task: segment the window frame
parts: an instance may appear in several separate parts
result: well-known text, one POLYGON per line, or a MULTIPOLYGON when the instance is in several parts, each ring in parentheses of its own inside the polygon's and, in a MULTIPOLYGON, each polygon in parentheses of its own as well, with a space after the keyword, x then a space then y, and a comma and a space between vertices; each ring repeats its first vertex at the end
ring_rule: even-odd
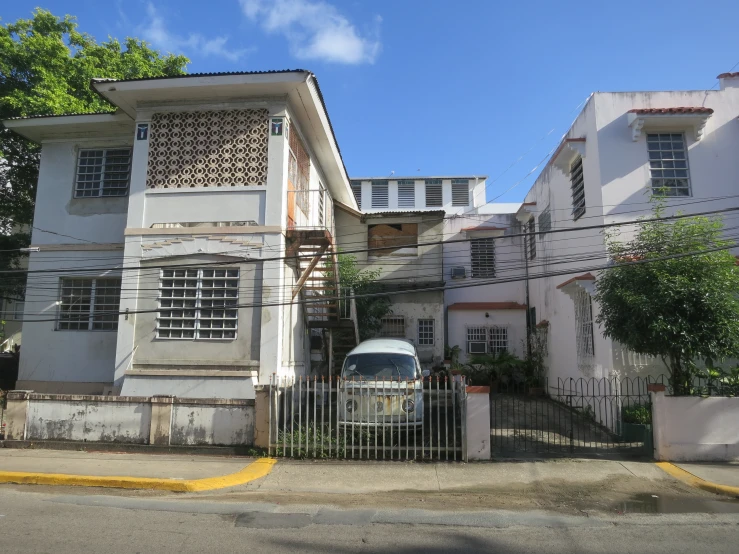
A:
POLYGON ((495 237, 482 237, 480 238, 474 238, 470 239, 470 252, 471 278, 494 278, 496 275, 496 252, 495 237), (484 244, 489 249, 485 254, 481 249, 484 244), (487 259, 479 259, 482 256, 487 259), (478 259, 474 258, 477 254, 478 259))
POLYGON ((532 260, 536 258, 536 219, 532 214, 527 223, 524 223, 523 230, 526 235, 525 238, 525 253, 528 259, 532 260))
POLYGON ((381 338, 406 338, 406 327, 405 316, 399 315, 388 315, 380 319, 382 325, 377 335, 381 338), (386 325, 395 326, 387 331, 385 327, 386 325), (402 330, 402 334, 397 330, 402 330))
POLYGON ((397 204, 398 208, 415 208, 415 180, 397 180, 397 204), (405 195, 401 194, 405 192, 405 195))
POLYGON ((362 181, 351 181, 350 184, 353 195, 357 204, 358 209, 361 210, 362 206, 362 181))
POLYGON ((552 230, 551 211, 548 205, 539 215, 537 219, 540 234, 539 237, 543 240, 544 236, 552 230))
POLYGON ((239 297, 241 272, 239 267, 181 268, 175 266, 160 269, 158 304, 155 333, 157 340, 216 341, 234 341, 238 339, 239 319, 239 297), (235 282, 235 286, 204 286, 204 281, 218 282, 235 282), (170 333, 179 331, 180 336, 163 336, 162 331, 170 333), (205 333, 221 333, 222 336, 201 336, 201 331, 205 333), (223 317, 214 317, 213 312, 224 311, 223 317), (172 286, 163 287, 164 280, 173 282, 172 286), (184 286, 174 286, 177 280, 184 281, 184 286), (164 290, 173 291, 171 296, 163 296, 164 290), (174 291, 184 291, 183 296, 174 296, 174 291), (175 328, 171 323, 175 321, 184 322, 175 328), (192 321, 192 327, 185 327, 184 321, 192 321), (212 326, 215 321, 223 322, 221 327, 212 326), (216 296, 215 291, 224 291, 223 296, 216 296), (224 322, 233 322, 233 327, 226 327, 224 322), (163 326, 162 321, 169 321, 171 325, 163 326), (235 291, 235 295, 226 295, 227 291, 235 291), (235 312, 234 316, 226 316, 226 312, 235 312), (195 281, 195 286, 188 285, 188 281, 195 281), (209 326, 202 326, 203 322, 211 322, 209 326), (186 291, 194 291, 194 295, 188 295, 186 291), (203 291, 210 291, 210 295, 204 295, 203 291), (192 336, 185 336, 186 332, 192 332, 192 336), (232 332, 234 336, 226 336, 227 332, 232 332), (219 276, 217 272, 224 272, 224 276, 219 276), (210 317, 202 314, 210 312, 210 317), (180 276, 176 272, 184 272, 180 276), (168 276, 166 272, 173 272, 168 276), (186 314, 192 312, 191 316, 186 314))
POLYGON ((424 193, 425 207, 443 207, 443 183, 441 179, 426 179, 424 182, 424 193), (438 193, 438 205, 436 202, 436 198, 435 197, 438 193), (432 203, 429 202, 431 193, 431 197, 432 203))
POLYGON ((435 328, 435 319, 431 318, 419 318, 417 321, 417 342, 418 346, 434 346, 436 337, 435 328))
POLYGON ((77 151, 73 197, 77 199, 102 198, 124 198, 128 196, 130 189, 133 149, 131 146, 119 146, 117 147, 79 148, 77 151), (103 194, 106 189, 105 184, 106 164, 109 152, 128 150, 128 157, 127 172, 125 180, 125 187, 108 187, 108 190, 117 190, 122 192, 119 194, 103 194), (83 168, 94 168, 94 165, 84 165, 81 163, 83 159, 83 154, 92 152, 102 152, 102 161, 100 165, 100 177, 96 188, 81 188, 79 184, 89 183, 94 181, 80 181, 80 177, 88 175, 94 175, 94 173, 85 173, 81 172, 83 168), (82 194, 82 192, 96 191, 98 194, 82 194))
POLYGON ((579 287, 573 299, 575 306, 576 343, 578 364, 580 368, 586 368, 591 366, 595 357, 595 324, 593 315, 592 296, 584 289, 579 287))
MULTIPOLYGON (((63 331, 117 332, 120 307, 122 281, 121 277, 93 277, 83 276, 60 277, 59 281, 58 306, 55 331, 63 331), (86 316, 84 311, 72 312, 65 312, 65 290, 88 288, 73 284, 75 281, 82 282, 89 282, 89 292, 86 316), (114 289, 114 293, 106 295, 115 298, 115 289, 117 289, 117 302, 107 302, 103 305, 108 306, 104 309, 98 309, 98 300, 103 283, 114 289), (86 322, 86 327, 80 326, 86 322), (115 305, 115 310, 111 308, 115 305)), ((69 296, 75 296, 71 292, 69 296)))
POLYGON ((386 180, 373 180, 371 183, 371 209, 385 209, 389 208, 389 182, 386 180), (376 200, 382 200, 384 195, 384 205, 377 205, 376 200), (382 194, 383 188, 384 190, 384 194, 382 194))
POLYGON ((470 202, 469 179, 452 179, 451 182, 452 207, 469 207, 470 202), (464 202, 462 203, 457 199, 463 195, 464 195, 464 202), (463 194, 459 191, 463 190, 463 194), (455 186, 456 188, 456 195, 455 192, 455 186))
POLYGON ((586 213, 586 201, 585 188, 583 160, 582 156, 577 156, 570 165, 570 170, 569 174, 571 186, 572 204, 572 211, 573 221, 576 221, 586 213))
POLYGON ((679 198, 692 197, 692 185, 690 175, 689 155, 686 134, 682 132, 653 132, 646 135, 647 156, 649 167, 650 186, 652 194, 672 198, 679 198), (679 180, 686 182, 684 186, 665 186, 664 183, 672 180, 675 184, 679 180), (675 150, 674 145, 677 136, 682 144, 682 150, 675 150), (668 159, 662 157, 661 153, 671 153, 672 157, 668 159), (685 177, 677 177, 677 171, 685 171, 685 177), (661 144, 670 143, 670 149, 663 149, 661 144), (655 143, 660 146, 656 151, 650 147, 655 143), (678 158, 674 155, 678 151, 682 153, 683 158, 678 158), (685 190, 687 194, 674 194, 679 190, 685 190), (663 182, 661 186, 655 186, 655 181, 663 182), (680 162, 684 163, 684 167, 675 167, 680 162), (664 176, 671 171, 673 172, 673 176, 664 176), (655 172, 660 172, 662 176, 655 176, 655 172), (660 167, 652 167, 659 162, 660 167), (666 164, 672 164, 672 167, 666 167, 666 164), (654 158, 652 154, 659 154, 654 158), (674 193, 669 194, 670 190, 674 193))
POLYGON ((508 326, 504 325, 471 325, 466 327, 465 333, 466 351, 468 355, 489 354, 497 354, 504 351, 509 351, 509 345, 508 326), (484 352, 471 352, 471 344, 484 344, 484 352))

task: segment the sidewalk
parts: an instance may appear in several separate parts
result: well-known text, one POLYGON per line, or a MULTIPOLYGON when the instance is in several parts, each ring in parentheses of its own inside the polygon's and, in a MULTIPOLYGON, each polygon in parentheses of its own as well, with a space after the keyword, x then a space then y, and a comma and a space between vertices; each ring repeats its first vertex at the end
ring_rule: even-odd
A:
POLYGON ((739 488, 739 463, 674 463, 674 465, 705 481, 718 484, 724 486, 739 488))
POLYGON ((251 458, 142 454, 48 450, 35 449, 31 450, 0 449, 0 483, 84 486, 161 490, 177 492, 203 491, 242 485, 268 474, 275 461, 251 458))

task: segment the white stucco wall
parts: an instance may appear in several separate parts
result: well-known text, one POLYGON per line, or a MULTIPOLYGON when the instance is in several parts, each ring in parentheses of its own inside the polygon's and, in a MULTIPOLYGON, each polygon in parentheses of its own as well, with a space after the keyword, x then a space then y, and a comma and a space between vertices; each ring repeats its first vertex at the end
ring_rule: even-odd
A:
POLYGON ((739 461, 739 428, 736 424, 739 419, 739 398, 717 397, 672 397, 660 392, 652 394, 653 427, 655 458, 661 461, 739 461))
POLYGON ((204 405, 200 403, 178 403, 173 404, 170 437, 170 444, 175 445, 248 445, 253 444, 254 430, 254 406, 204 405))
POLYGON ((151 419, 151 404, 140 398, 126 400, 107 401, 102 397, 79 397, 75 399, 59 399, 52 396, 48 399, 32 399, 29 403, 26 422, 26 440, 60 440, 98 442, 119 442, 144 444, 148 442, 151 419))
POLYGON ((425 368, 441 363, 443 359, 445 343, 443 325, 444 310, 442 292, 407 292, 406 293, 390 296, 391 302, 391 316, 403 316, 405 324, 405 339, 412 341, 416 346, 421 364, 425 368), (418 345, 418 319, 434 319, 434 345, 418 345))

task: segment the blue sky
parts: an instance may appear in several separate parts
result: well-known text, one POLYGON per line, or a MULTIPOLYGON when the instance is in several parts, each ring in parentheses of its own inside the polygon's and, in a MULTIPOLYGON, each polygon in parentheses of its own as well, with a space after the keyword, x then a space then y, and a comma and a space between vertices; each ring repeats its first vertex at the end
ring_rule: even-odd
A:
POLYGON ((192 61, 189 72, 306 68, 317 74, 347 167, 352 176, 473 174, 489 176, 488 200, 520 201, 540 170, 539 164, 556 145, 592 91, 702 89, 717 86, 715 76, 739 63, 739 2, 724 0, 702 2, 649 0, 609 2, 591 1, 395 0, 51 0, 6 0, 0 11, 4 23, 28 16, 37 5, 58 14, 76 14, 81 29, 97 38, 135 36, 150 41, 158 49, 186 54, 192 61))

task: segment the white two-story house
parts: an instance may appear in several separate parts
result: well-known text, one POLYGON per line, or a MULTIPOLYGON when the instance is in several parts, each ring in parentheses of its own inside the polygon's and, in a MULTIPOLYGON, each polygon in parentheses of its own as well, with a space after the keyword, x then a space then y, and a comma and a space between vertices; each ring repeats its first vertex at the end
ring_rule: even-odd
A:
POLYGON ((336 254, 333 200, 357 208, 317 80, 308 70, 189 75, 183 77, 93 81, 92 88, 118 109, 113 113, 24 118, 3 122, 9 129, 42 145, 40 170, 27 287, 18 388, 41 392, 239 398, 252 398, 254 383, 267 383, 272 374, 298 374, 308 371, 311 331, 339 320, 336 304, 319 298, 337 296, 337 279, 313 269, 336 254), (311 315, 300 302, 312 298, 311 315))

